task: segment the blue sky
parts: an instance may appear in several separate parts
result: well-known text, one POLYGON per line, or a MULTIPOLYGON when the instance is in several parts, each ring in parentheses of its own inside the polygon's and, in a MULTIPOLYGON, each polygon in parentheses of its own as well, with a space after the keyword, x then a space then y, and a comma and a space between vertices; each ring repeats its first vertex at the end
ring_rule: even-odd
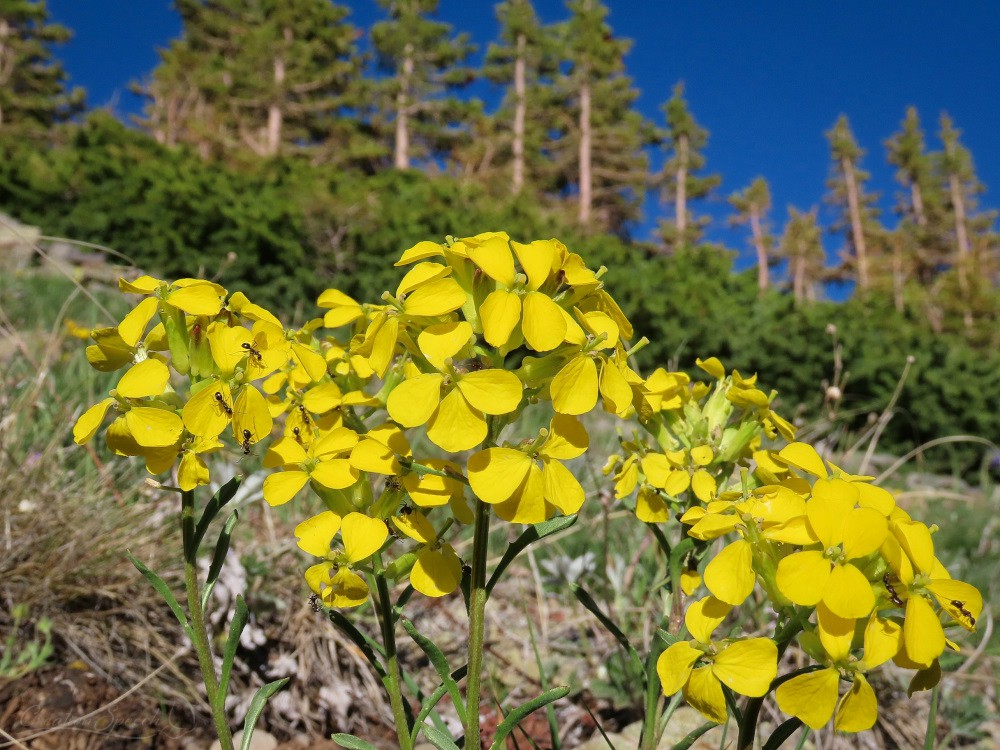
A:
MULTIPOLYGON (((684 79, 692 113, 712 133, 707 152, 709 169, 723 175, 722 189, 705 211, 716 217, 709 236, 746 251, 744 232, 725 229, 725 196, 762 174, 772 183, 775 230, 781 230, 789 204, 806 209, 821 201, 830 165, 824 134, 840 113, 847 113, 860 143, 869 151, 864 163, 888 213, 897 189, 881 143, 896 130, 908 104, 918 106, 933 148, 939 112, 947 109, 962 130, 964 143, 972 150, 982 181, 1000 191, 1000 4, 994 0, 964 0, 958 3, 856 1, 792 4, 784 0, 671 0, 607 0, 615 33, 635 41, 626 63, 641 93, 639 109, 656 122, 663 123, 660 108, 677 80, 684 79)), ((47 0, 54 18, 76 30, 75 39, 59 50, 74 84, 86 87, 90 106, 110 106, 124 117, 140 105, 128 91, 129 82, 141 79, 157 64, 156 50, 179 33, 180 23, 167 0, 47 0)), ((485 0, 442 0, 439 17, 472 34, 482 50, 496 32, 492 1, 485 0)), ((348 1, 354 23, 365 28, 381 16, 374 0, 348 1)), ((542 21, 551 22, 565 17, 562 0, 535 0, 542 21)), ((655 223, 656 203, 650 200, 640 237, 655 223)), ((1000 204, 989 192, 983 200, 987 206, 1000 204)), ((828 250, 835 251, 840 240, 829 237, 828 250)))

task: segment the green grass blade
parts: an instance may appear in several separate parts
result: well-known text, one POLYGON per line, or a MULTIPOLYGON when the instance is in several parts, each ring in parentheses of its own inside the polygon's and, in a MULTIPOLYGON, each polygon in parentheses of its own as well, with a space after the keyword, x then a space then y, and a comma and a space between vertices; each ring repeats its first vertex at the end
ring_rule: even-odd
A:
POLYGON ((673 746, 672 750, 687 750, 703 735, 719 725, 711 722, 706 722, 690 732, 683 738, 673 746))
POLYGON ((637 651, 632 645, 627 637, 615 623, 602 611, 600 607, 587 591, 575 583, 570 583, 571 590, 582 605, 590 611, 615 638, 628 656, 630 664, 638 675, 644 675, 642 660, 637 651))
POLYGON ((196 526, 193 538, 194 554, 196 554, 199 547, 209 526, 219 512, 235 495, 242 481, 242 477, 234 477, 217 491, 207 504, 196 526))
POLYGON ((252 735, 258 720, 268 699, 286 685, 290 678, 286 677, 267 684, 258 689, 252 699, 245 719, 242 739, 239 750, 250 750, 252 735))
POLYGON ((249 610, 242 595, 237 595, 235 608, 226 643, 223 651, 218 694, 224 698, 228 691, 228 685, 231 674, 236 652, 240 642, 240 637, 245 627, 249 617, 249 610))
POLYGON ((506 738, 523 719, 534 711, 568 695, 570 691, 569 686, 561 686, 546 691, 537 697, 513 709, 498 726, 490 750, 504 750, 506 738))
POLYGON ((367 741, 350 734, 342 733, 336 733, 331 736, 331 739, 346 750, 379 750, 376 746, 367 741))
POLYGON ((412 622, 404 616, 400 616, 400 622, 408 634, 421 649, 431 662, 454 704, 456 711, 463 726, 466 721, 466 711, 459 687, 451 675, 451 669, 444 654, 440 649, 431 639, 419 632, 412 622))
POLYGON ((206 608, 213 589, 229 551, 232 534, 239 519, 238 511, 234 510, 227 520, 217 542, 209 568, 204 589, 201 596, 201 608, 206 608))
POLYGON ((487 597, 491 594, 493 589, 510 563, 527 547, 541 539, 569 528, 577 521, 577 515, 570 516, 560 516, 536 525, 530 526, 514 541, 510 543, 486 585, 487 597))
POLYGON ((323 611, 331 623, 343 632, 361 651, 383 681, 387 674, 373 646, 373 642, 339 611, 322 607, 323 611))
POLYGON ((803 726, 803 722, 799 719, 794 717, 787 720, 777 727, 763 746, 761 750, 778 750, 784 742, 803 726))
POLYGON ((162 578, 150 569, 130 552, 126 550, 126 555, 130 561, 136 568, 149 582, 164 600, 176 618, 186 634, 191 635, 191 627, 186 615, 170 588, 162 578))
POLYGON ((455 742, 447 733, 433 726, 424 726, 423 733, 425 737, 433 746, 439 750, 461 750, 455 742))
POLYGON ((930 705, 924 743, 924 750, 934 750, 936 746, 937 713, 939 701, 939 686, 935 686, 932 691, 930 698, 930 705))

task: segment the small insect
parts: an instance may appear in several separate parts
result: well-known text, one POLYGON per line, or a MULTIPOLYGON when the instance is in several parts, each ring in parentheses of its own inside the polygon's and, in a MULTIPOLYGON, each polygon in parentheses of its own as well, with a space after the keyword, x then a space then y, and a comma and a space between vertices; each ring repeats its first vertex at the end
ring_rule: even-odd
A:
POLYGON ((313 593, 309 598, 309 603, 311 608, 313 612, 320 612, 322 608, 320 601, 320 595, 313 593))
POLYGON ((299 427, 293 427, 292 431, 294 438, 301 446, 302 440, 301 431, 299 427))
POLYGON ((462 560, 462 568, 463 574, 471 574, 472 570, 472 566, 467 562, 462 560))
POLYGON ((963 616, 968 619, 971 626, 975 628, 976 620, 972 615, 965 607, 965 603, 959 600, 951 600, 950 604, 963 616))
POLYGON ((300 413, 302 420, 306 427, 311 426, 311 418, 307 409, 301 403, 297 407, 300 413))
POLYGON ((395 476, 389 476, 385 481, 385 486, 387 490, 399 490, 403 488, 403 485, 401 477, 395 476))
POLYGON ((261 352, 255 347, 255 345, 248 342, 244 342, 240 345, 246 352, 249 357, 258 365, 262 363, 263 359, 261 352))
POLYGON ((395 539, 399 539, 398 533, 392 525, 389 520, 390 519, 385 519, 384 522, 386 526, 389 536, 395 539))
POLYGON ((215 391, 214 397, 217 403, 227 416, 231 418, 233 415, 233 411, 229 404, 226 402, 225 398, 221 392, 215 391))
POLYGON ((407 505, 402 505, 399 510, 399 514, 404 517, 405 517, 413 513, 413 509, 407 505))
POLYGON ((249 429, 243 429, 242 431, 243 439, 241 445, 244 455, 250 455, 251 451, 252 440, 253 434, 249 429))
POLYGON ((896 592, 890 581, 890 577, 887 572, 883 577, 883 582, 885 586, 891 602, 897 606, 902 607, 904 604, 896 592))

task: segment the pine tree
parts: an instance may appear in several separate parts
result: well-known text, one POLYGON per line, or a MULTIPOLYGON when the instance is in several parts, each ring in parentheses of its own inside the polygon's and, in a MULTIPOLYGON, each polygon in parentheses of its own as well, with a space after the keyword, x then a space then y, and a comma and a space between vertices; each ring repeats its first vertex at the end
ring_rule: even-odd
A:
POLYGON ((871 176, 859 167, 865 152, 857 143, 846 116, 841 115, 826 136, 830 144, 832 160, 831 175, 827 185, 831 192, 827 199, 840 213, 831 230, 837 232, 847 230, 848 250, 843 260, 855 279, 860 293, 865 294, 870 287, 872 271, 869 253, 870 238, 882 230, 877 222, 878 211, 874 206, 878 195, 865 192, 865 184, 871 176))
POLYGON ((680 81, 674 88, 672 98, 662 106, 666 119, 665 146, 669 155, 660 178, 663 200, 674 204, 673 219, 662 222, 660 231, 667 245, 674 248, 698 243, 708 222, 708 217, 693 217, 690 207, 691 202, 707 197, 722 181, 718 175, 705 175, 697 174, 705 168, 706 160, 702 152, 707 145, 709 132, 698 124, 689 110, 684 95, 684 84, 680 81))
POLYGON ((653 139, 653 129, 632 106, 639 95, 625 71, 624 58, 631 46, 631 41, 615 37, 607 21, 608 9, 600 0, 566 0, 570 18, 558 27, 559 41, 565 60, 557 85, 565 104, 567 118, 561 124, 553 123, 553 130, 561 130, 562 135, 553 146, 557 166, 571 191, 575 185, 578 222, 586 227, 597 221, 607 230, 620 232, 626 222, 637 217, 647 181, 648 161, 643 149, 653 139))
POLYGON ((788 271, 796 304, 816 300, 816 286, 823 279, 825 268, 825 255, 821 241, 822 231, 817 222, 817 211, 815 207, 806 213, 793 207, 789 207, 789 216, 779 243, 779 254, 788 261, 788 271))
POLYGON ((356 30, 346 22, 347 9, 324 0, 174 0, 184 23, 183 36, 161 54, 161 64, 144 90, 150 100, 144 123, 162 143, 172 144, 182 142, 194 143, 203 154, 247 148, 253 155, 268 157, 284 152, 321 149, 338 161, 345 161, 355 147, 356 125, 344 112, 359 105, 358 81, 362 62, 356 51, 356 30))
POLYGON ((482 154, 481 162, 496 161, 509 168, 510 192, 517 194, 529 183, 537 189, 542 187, 542 174, 550 170, 543 153, 549 133, 546 112, 552 108, 552 91, 548 83, 557 69, 553 36, 539 21, 531 0, 504 0, 495 7, 500 27, 499 40, 488 47, 483 72, 491 82, 507 87, 498 112, 491 118, 492 130, 478 150, 482 154))
POLYGON ((374 84, 376 99, 375 127, 387 137, 391 134, 393 162, 396 169, 408 169, 415 161, 432 159, 447 155, 463 136, 462 124, 477 116, 478 103, 462 101, 452 94, 475 80, 473 72, 465 63, 475 49, 467 34, 452 35, 452 25, 429 18, 437 9, 439 0, 377 0, 390 17, 372 26, 371 36, 379 67, 388 76, 374 84))
POLYGON ((769 268, 773 261, 772 257, 774 242, 768 217, 771 207, 771 196, 767 179, 758 176, 744 189, 731 195, 728 200, 738 213, 729 220, 730 225, 749 225, 751 230, 750 240, 756 255, 758 271, 758 288, 762 295, 769 286, 769 268))
POLYGON ((84 108, 84 91, 78 87, 68 92, 66 87, 67 75, 62 65, 53 59, 51 46, 67 42, 73 33, 64 26, 48 23, 49 14, 44 0, 0 0, 0 132, 19 129, 35 132, 48 130, 53 124, 66 120, 84 108))

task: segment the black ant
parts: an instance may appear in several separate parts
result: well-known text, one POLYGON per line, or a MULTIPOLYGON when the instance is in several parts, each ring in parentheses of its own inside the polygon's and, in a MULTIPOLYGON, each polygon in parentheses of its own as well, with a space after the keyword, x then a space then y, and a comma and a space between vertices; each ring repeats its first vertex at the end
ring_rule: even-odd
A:
POLYGON ((300 412, 301 417, 303 422, 306 426, 310 426, 311 422, 311 418, 307 409, 300 403, 297 408, 300 412))
POLYGON ((262 363, 262 356, 259 350, 252 343, 244 342, 240 345, 246 352, 249 357, 258 365, 262 363))
POLYGON ((233 410, 226 401, 222 393, 216 390, 214 397, 218 405, 224 412, 228 417, 233 418, 233 410))
POLYGON ((243 429, 242 431, 243 439, 241 445, 244 455, 250 455, 251 451, 251 447, 252 433, 249 429, 243 429))
POLYGON ((890 581, 890 577, 887 572, 883 577, 883 581, 889 596, 891 602, 897 606, 902 607, 904 604, 896 592, 890 581))
POLYGON ((950 604, 962 615, 969 620, 970 626, 975 627, 976 623, 976 619, 972 615, 965 607, 963 602, 959 600, 951 600, 950 604))
POLYGON ((302 443, 301 431, 299 427, 294 427, 292 430, 293 435, 295 440, 301 445, 302 443))

